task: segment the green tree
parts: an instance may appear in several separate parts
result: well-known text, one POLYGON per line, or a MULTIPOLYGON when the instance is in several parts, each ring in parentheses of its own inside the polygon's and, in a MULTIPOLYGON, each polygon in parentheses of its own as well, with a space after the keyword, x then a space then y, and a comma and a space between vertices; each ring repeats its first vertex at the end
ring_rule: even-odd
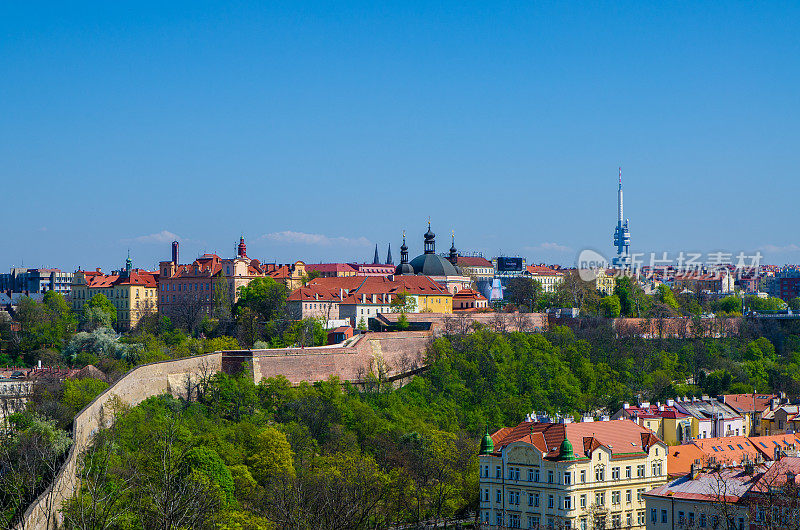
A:
POLYGON ((270 277, 255 278, 246 286, 239 288, 239 299, 235 307, 237 314, 244 308, 248 308, 265 321, 274 319, 281 311, 285 304, 287 293, 285 287, 270 277))
POLYGON ((662 283, 658 285, 657 290, 657 297, 658 301, 667 306, 671 308, 676 310, 680 309, 680 305, 677 300, 674 293, 667 285, 662 283))
POLYGON ((117 309, 103 294, 99 293, 93 296, 84 306, 83 310, 82 321, 84 328, 91 331, 100 327, 111 327, 117 322, 117 309))
POLYGON ((616 295, 605 296, 600 302, 599 309, 599 314, 605 317, 616 318, 620 316, 621 312, 621 305, 619 297, 616 295))
POLYGON ((69 379, 64 381, 62 403, 69 408, 73 416, 89 404, 92 400, 109 386, 107 382, 98 379, 90 378, 82 379, 69 379))
POLYGON ((521 308, 526 308, 530 311, 535 310, 538 301, 542 293, 542 284, 537 280, 524 277, 515 277, 509 281, 504 293, 504 299, 509 301, 521 308))
POLYGON ((390 304, 391 311, 394 313, 399 313, 403 314, 408 313, 414 313, 416 310, 416 298, 405 291, 401 291, 395 295, 390 304))
POLYGON ((248 459, 248 464, 253 476, 258 483, 264 484, 278 477, 287 476, 291 477, 295 475, 292 450, 285 434, 272 427, 266 427, 257 434, 255 441, 256 450, 248 459))

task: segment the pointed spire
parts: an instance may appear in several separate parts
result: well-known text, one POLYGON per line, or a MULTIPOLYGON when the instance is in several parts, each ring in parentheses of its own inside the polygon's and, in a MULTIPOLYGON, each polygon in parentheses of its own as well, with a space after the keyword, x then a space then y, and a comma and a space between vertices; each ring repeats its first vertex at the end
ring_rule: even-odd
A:
POLYGON ((387 256, 386 265, 393 265, 393 260, 391 250, 391 243, 389 243, 388 246, 388 252, 387 256))
POLYGON ((430 217, 428 223, 428 229, 424 236, 424 254, 435 254, 435 234, 432 232, 430 224, 430 217))
POLYGON ((454 231, 452 231, 452 241, 449 256, 448 258, 450 262, 451 262, 453 266, 457 266, 458 257, 458 253, 454 242, 454 231))
POLYGON ((396 274, 413 274, 413 271, 410 267, 409 263, 408 248, 406 244, 405 237, 405 231, 403 231, 403 241, 399 251, 401 251, 400 264, 396 269, 396 274))
POLYGON ((372 263, 374 264, 378 264, 380 263, 378 251, 378 246, 376 243, 375 248, 374 257, 372 263))

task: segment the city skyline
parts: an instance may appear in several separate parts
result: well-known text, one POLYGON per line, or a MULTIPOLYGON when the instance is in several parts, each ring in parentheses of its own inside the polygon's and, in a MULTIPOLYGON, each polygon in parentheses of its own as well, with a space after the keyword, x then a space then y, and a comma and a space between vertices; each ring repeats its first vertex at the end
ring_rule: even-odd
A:
POLYGON ((429 215, 440 238, 454 229, 459 250, 528 257, 528 261, 573 264, 580 249, 592 248, 612 258, 617 166, 625 173, 626 213, 635 229, 631 252, 763 252, 765 263, 800 263, 800 244, 791 223, 797 166, 798 69, 796 7, 696 4, 666 8, 651 4, 623 10, 585 5, 571 9, 549 3, 460 10, 456 4, 389 6, 351 4, 346 10, 325 5, 216 7, 177 2, 169 6, 36 9, 29 6, 4 6, 3 66, 14 75, 0 102, 6 225, 0 257, 0 271, 10 267, 121 268, 129 247, 136 266, 151 267, 168 256, 171 239, 179 239, 187 257, 205 252, 232 255, 234 243, 243 232, 253 256, 275 262, 368 261, 375 244, 399 246, 403 229, 414 253, 429 215))

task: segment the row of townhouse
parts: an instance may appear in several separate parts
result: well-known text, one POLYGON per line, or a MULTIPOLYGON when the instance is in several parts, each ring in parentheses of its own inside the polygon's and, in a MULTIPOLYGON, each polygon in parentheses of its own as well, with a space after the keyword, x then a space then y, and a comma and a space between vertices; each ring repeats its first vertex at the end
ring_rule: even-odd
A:
POLYGON ((327 277, 314 279, 305 286, 294 291, 287 297, 287 309, 293 319, 318 318, 326 321, 348 319, 354 327, 366 325, 369 319, 383 313, 397 312, 401 310, 412 313, 424 312, 443 313, 452 313, 453 294, 427 276, 413 275, 402 275, 391 278, 371 276, 327 277), (403 307, 398 306, 402 301, 403 307))
POLYGON ((647 530, 715 529, 728 530, 796 529, 800 527, 800 508, 797 477, 800 472, 800 457, 786 455, 772 461, 760 463, 748 462, 743 465, 735 466, 716 465, 706 466, 695 465, 685 474, 671 480, 666 484, 644 494, 647 513, 647 530))
POLYGON ((692 440, 728 436, 746 436, 767 435, 797 432, 800 428, 800 405, 788 403, 785 395, 751 393, 753 394, 724 394, 713 400, 709 396, 669 399, 663 404, 659 402, 654 404, 646 402, 636 405, 625 404, 613 417, 630 419, 651 430, 670 445, 685 443, 692 440))
MULTIPOLYGON (((685 443, 691 440, 727 436, 740 436, 753 435, 758 432, 758 417, 753 415, 745 400, 738 401, 732 398, 742 395, 727 395, 713 400, 709 396, 669 399, 663 404, 659 402, 653 404, 646 402, 636 405, 625 404, 612 418, 628 418, 651 430, 667 443, 671 445, 685 443)), ((773 397, 758 395, 758 403, 763 403, 765 398, 773 397)))
POLYGON ((681 476, 687 474, 693 466, 715 463, 730 466, 738 466, 748 462, 759 462, 776 460, 785 454, 794 454, 800 447, 800 440, 793 434, 781 434, 777 435, 748 437, 742 436, 721 437, 696 440, 686 444, 669 447, 668 468, 670 476, 681 476))
POLYGON ((480 472, 479 487, 481 523, 490 528, 566 529, 644 528, 646 515, 644 494, 667 481, 667 445, 648 430, 627 419, 573 423, 563 419, 558 423, 525 421, 515 427, 503 428, 491 435, 487 432, 481 444, 479 459, 480 472))

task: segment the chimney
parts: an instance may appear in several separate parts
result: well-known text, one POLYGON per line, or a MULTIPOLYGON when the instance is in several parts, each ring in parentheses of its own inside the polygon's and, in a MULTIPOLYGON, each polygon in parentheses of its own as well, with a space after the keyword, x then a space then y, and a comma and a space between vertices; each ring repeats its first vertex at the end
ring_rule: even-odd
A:
POLYGON ((631 407, 629 403, 624 403, 623 405, 623 409, 626 410, 631 407))
POLYGON ((175 265, 179 263, 179 242, 177 241, 173 241, 172 244, 172 261, 175 265))

